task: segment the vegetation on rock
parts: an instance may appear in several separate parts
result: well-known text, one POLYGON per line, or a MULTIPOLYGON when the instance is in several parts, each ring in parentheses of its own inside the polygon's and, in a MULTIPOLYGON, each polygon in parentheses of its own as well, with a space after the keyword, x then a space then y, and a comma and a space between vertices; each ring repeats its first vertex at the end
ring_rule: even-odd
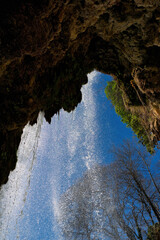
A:
POLYGON ((123 98, 123 92, 118 85, 117 81, 115 80, 112 81, 107 83, 107 85, 105 91, 107 98, 112 101, 111 102, 113 105, 115 109, 115 111, 121 118, 122 122, 132 129, 139 139, 139 140, 142 144, 146 146, 147 150, 151 153, 155 152, 154 151, 154 146, 149 137, 148 136, 147 131, 142 123, 142 121, 139 116, 138 113, 134 113, 134 114, 129 110, 126 109, 123 98))

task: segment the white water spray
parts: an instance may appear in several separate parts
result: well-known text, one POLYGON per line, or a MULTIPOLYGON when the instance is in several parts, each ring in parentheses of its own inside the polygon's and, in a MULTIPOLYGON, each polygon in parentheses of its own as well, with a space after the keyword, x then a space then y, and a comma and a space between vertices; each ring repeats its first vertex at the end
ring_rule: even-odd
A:
POLYGON ((1 212, 2 218, 0 219, 2 232, 0 239, 10 240, 15 238, 12 237, 12 232, 18 232, 18 227, 19 227, 20 238, 17 234, 17 238, 22 240, 37 239, 41 239, 42 218, 46 214, 44 205, 47 205, 51 209, 49 222, 52 220, 51 229, 53 225, 53 235, 47 236, 47 240, 56 239, 62 239, 59 233, 58 227, 56 223, 56 219, 59 214, 59 201, 61 194, 65 192, 70 186, 74 184, 77 179, 81 177, 86 170, 90 170, 96 163, 100 163, 98 150, 96 145, 97 139, 98 124, 96 118, 97 111, 96 100, 94 91, 94 84, 99 73, 93 72, 87 76, 89 80, 88 84, 83 86, 82 91, 82 101, 72 114, 62 111, 60 113, 60 117, 54 116, 50 125, 45 122, 42 127, 42 132, 39 143, 37 155, 38 159, 38 163, 33 172, 32 183, 32 188, 29 192, 28 199, 30 200, 26 202, 24 212, 33 215, 31 216, 21 216, 23 213, 23 208, 30 183, 30 176, 35 156, 42 120, 42 116, 37 125, 32 127, 28 126, 25 128, 21 143, 19 150, 19 158, 16 169, 13 173, 13 177, 10 177, 9 184, 5 185, 1 192, 0 203, 2 207, 1 212), (33 216, 38 223, 34 225, 33 216), (30 208, 30 204, 36 205, 36 207, 30 208), (40 206, 42 199, 45 204, 40 206), (28 213, 26 209, 26 205, 30 212, 28 213))
POLYGON ((43 113, 40 113, 36 124, 32 126, 28 124, 24 129, 22 134, 21 141, 17 154, 18 158, 17 164, 15 170, 10 173, 9 178, 7 184, 3 185, 0 192, 0 240, 12 240, 16 231, 17 239, 19 239, 18 232, 18 223, 19 219, 23 214, 23 208, 26 200, 27 194, 29 187, 31 174, 36 157, 37 146, 43 120, 43 113))
MULTIPOLYGON (((58 202, 61 195, 64 192, 80 177, 81 177, 84 171, 89 170, 93 166, 100 161, 98 158, 98 151, 96 147, 98 125, 96 121, 96 103, 94 97, 93 85, 98 73, 95 71, 88 75, 88 84, 83 86, 82 91, 82 99, 81 103, 75 110, 73 114, 69 114, 61 110, 59 119, 55 117, 52 121, 52 134, 50 130, 47 137, 48 141, 48 144, 52 144, 50 150, 47 154, 52 157, 52 161, 54 162, 54 167, 53 167, 50 179, 52 187, 52 197, 53 211, 55 219, 59 217, 60 211, 58 202)), ((57 239, 63 239, 58 233, 58 228, 54 220, 53 226, 56 226, 53 231, 57 232, 57 239)))

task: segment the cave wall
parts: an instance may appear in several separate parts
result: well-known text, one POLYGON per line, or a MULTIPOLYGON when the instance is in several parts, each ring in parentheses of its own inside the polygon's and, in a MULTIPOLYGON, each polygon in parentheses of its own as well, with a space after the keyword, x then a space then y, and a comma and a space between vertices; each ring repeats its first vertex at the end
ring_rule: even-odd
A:
POLYGON ((86 74, 95 69, 104 73, 111 74, 119 83, 119 87, 123 90, 127 97, 126 107, 132 111, 137 111, 141 113, 143 121, 151 135, 151 139, 156 144, 160 139, 160 44, 160 0, 62 0, 30 0, 26 1, 22 0, 7 0, 0 3, 1 20, 0 29, 0 131, 1 134, 0 143, 1 154, 0 157, 0 184, 6 183, 9 172, 15 168, 16 160, 16 153, 24 126, 29 122, 33 124, 36 122, 39 111, 44 111, 46 120, 50 122, 52 116, 58 112, 61 108, 69 112, 74 109, 81 100, 81 86, 87 82, 86 74), (135 88, 142 97, 146 99, 145 106, 134 107, 134 98, 131 99, 131 92, 136 95, 135 88))

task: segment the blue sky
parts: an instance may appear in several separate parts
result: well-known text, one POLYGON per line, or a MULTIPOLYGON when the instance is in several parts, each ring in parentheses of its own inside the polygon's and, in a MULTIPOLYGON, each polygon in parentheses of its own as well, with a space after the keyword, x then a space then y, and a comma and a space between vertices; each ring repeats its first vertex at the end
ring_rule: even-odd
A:
MULTIPOLYGON (((33 170, 29 170, 32 174, 30 180, 30 188, 27 187, 27 199, 24 206, 20 202, 19 205, 23 208, 23 212, 20 217, 17 217, 15 231, 13 228, 7 232, 5 240, 15 240, 16 238, 22 240, 46 240, 60 239, 58 233, 55 218, 58 214, 58 200, 61 194, 66 191, 68 187, 74 183, 86 170, 92 167, 96 163, 108 163, 112 161, 112 157, 109 151, 113 144, 118 145, 122 143, 123 139, 129 138, 133 138, 134 133, 121 122, 119 117, 115 114, 114 109, 111 104, 107 99, 104 92, 106 82, 111 80, 111 77, 97 72, 92 72, 88 77, 90 82, 82 88, 83 98, 81 104, 79 104, 75 111, 71 113, 67 113, 62 110, 59 117, 55 116, 50 125, 44 121, 41 131, 37 153, 37 160, 35 161, 33 170)), ((25 191, 21 190, 23 186, 19 188, 23 196, 25 191)), ((15 212, 12 217, 14 218, 15 212)))

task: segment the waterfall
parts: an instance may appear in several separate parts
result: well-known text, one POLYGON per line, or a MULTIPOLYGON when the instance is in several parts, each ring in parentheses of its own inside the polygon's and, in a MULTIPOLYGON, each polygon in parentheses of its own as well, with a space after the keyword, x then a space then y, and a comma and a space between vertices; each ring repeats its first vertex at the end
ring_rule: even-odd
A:
MULTIPOLYGON (((20 146, 18 152, 18 160, 16 168, 10 175, 8 183, 4 185, 0 193, 1 217, 0 216, 1 240, 20 239, 26 240, 33 239, 63 239, 60 234, 57 223, 57 219, 60 213, 59 204, 59 200, 62 194, 76 182, 80 178, 81 178, 86 170, 90 170, 94 165, 101 162, 101 158, 97 144, 99 129, 97 119, 97 109, 95 89, 97 82, 97 77, 101 74, 95 71, 88 75, 88 83, 82 87, 82 101, 71 114, 61 110, 59 116, 54 116, 50 125, 45 120, 42 126, 43 114, 40 114, 37 125, 31 126, 27 125, 24 130, 20 146), (33 165, 35 161, 37 151, 37 163, 32 171, 33 165), (39 137, 41 129, 41 136, 39 137), (16 231, 16 237, 14 237, 16 231)), ((99 182, 98 175, 95 180, 99 182)))
POLYGON ((50 176, 50 180, 52 188, 52 200, 54 220, 53 226, 57 226, 53 229, 56 233, 56 239, 61 239, 61 237, 58 233, 58 228, 55 219, 59 217, 60 212, 59 207, 59 201, 60 195, 68 189, 78 178, 82 176, 85 171, 88 170, 97 163, 100 162, 98 151, 96 147, 98 125, 96 121, 96 104, 93 87, 96 77, 99 73, 95 71, 88 75, 88 84, 82 87, 82 101, 72 114, 61 111, 59 118, 54 117, 51 124, 52 126, 52 131, 48 131, 48 135, 47 138, 51 145, 50 151, 47 153, 50 157, 54 163, 50 176))
POLYGON ((24 128, 19 148, 17 154, 18 159, 15 170, 10 173, 9 178, 7 184, 3 185, 0 192, 0 240, 8 240, 13 239, 13 232, 17 232, 17 240, 18 238, 18 223, 19 219, 23 214, 23 208, 26 200, 28 189, 30 184, 30 180, 31 174, 36 157, 36 153, 38 144, 38 140, 40 135, 42 122, 43 122, 43 113, 40 113, 37 122, 38 123, 31 126, 28 123, 24 128))

